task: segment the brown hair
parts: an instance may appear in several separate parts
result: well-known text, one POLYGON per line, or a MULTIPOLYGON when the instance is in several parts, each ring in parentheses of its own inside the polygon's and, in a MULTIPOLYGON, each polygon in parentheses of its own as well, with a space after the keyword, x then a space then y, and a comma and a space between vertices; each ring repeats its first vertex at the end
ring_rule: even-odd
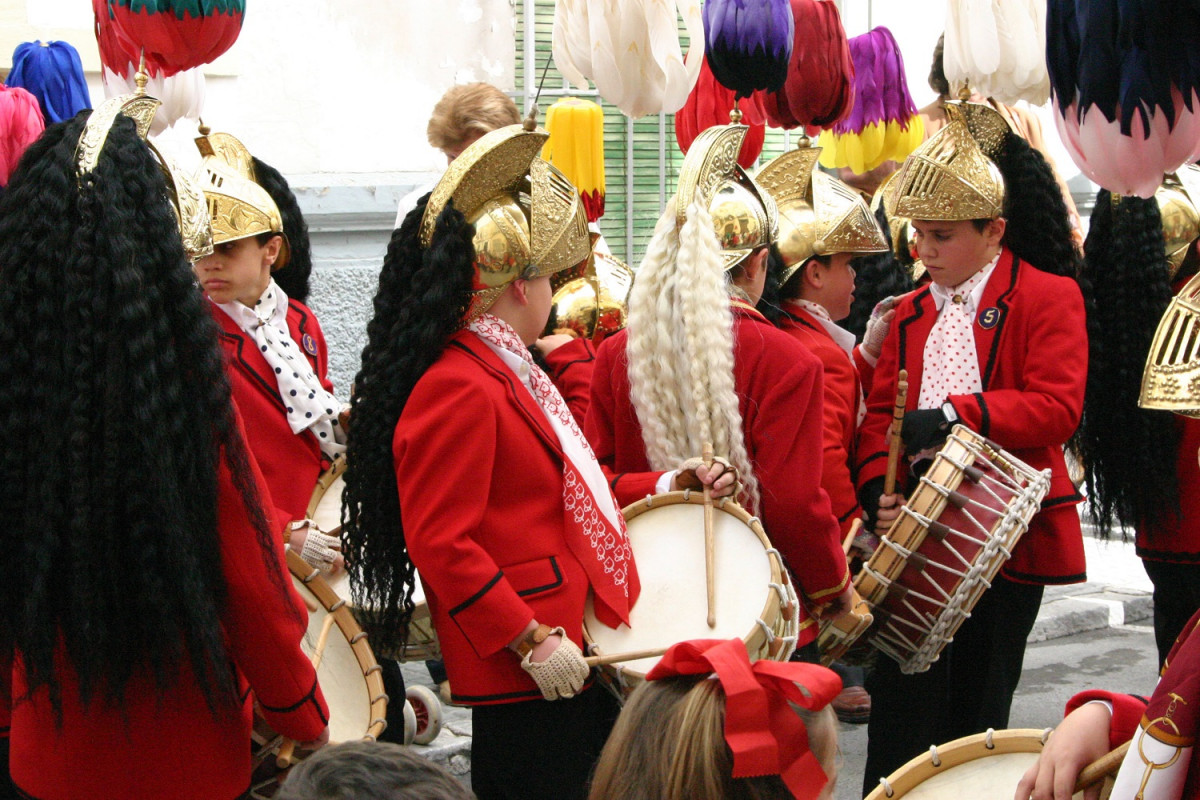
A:
MULTIPOLYGON (((718 681, 705 678, 681 677, 643 683, 632 695, 622 711, 598 761, 588 800, 787 800, 794 797, 779 775, 732 778, 733 758, 724 738, 725 696, 718 681)), ((800 712, 810 734, 810 746, 832 781, 836 751, 836 728, 830 708, 814 714, 800 712)))
POLYGON ((457 150, 464 146, 466 141, 505 126, 520 123, 520 114, 513 100, 501 90, 487 83, 478 82, 453 87, 445 93, 435 106, 427 127, 427 139, 433 147, 443 150, 457 150))

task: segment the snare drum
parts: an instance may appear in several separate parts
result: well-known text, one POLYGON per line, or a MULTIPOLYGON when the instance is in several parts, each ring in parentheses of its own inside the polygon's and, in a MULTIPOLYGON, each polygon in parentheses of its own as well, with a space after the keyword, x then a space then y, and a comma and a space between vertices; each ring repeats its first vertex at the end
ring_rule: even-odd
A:
MULTIPOLYGON (((596 618, 590 596, 585 610, 584 635, 592 654, 599 655, 663 648, 690 639, 744 639, 752 661, 763 657, 785 662, 794 650, 798 632, 799 602, 778 552, 772 547, 759 522, 732 499, 715 500, 713 531, 715 562, 715 628, 708 627, 703 496, 697 492, 673 492, 650 497, 622 509, 641 584, 640 596, 630 613, 630 626, 608 627, 596 618)), ((601 666, 601 679, 619 698, 629 695, 659 659, 655 657, 601 666)))
POLYGON ((1009 800, 1015 795, 1017 785, 1027 769, 1035 763, 1051 730, 1013 729, 976 734, 931 748, 929 752, 911 760, 886 779, 867 796, 866 800, 894 800, 899 797, 911 800, 959 800, 963 798, 977 798, 1009 800))
MULTIPOLYGON (((287 561, 294 586, 309 608, 308 628, 301 642, 302 649, 311 659, 319 646, 321 654, 317 670, 318 683, 329 707, 329 740, 331 744, 366 739, 374 740, 385 729, 388 698, 384 688, 381 670, 362 630, 347 605, 322 578, 320 572, 306 563, 295 552, 288 550, 287 561)), ((265 780, 256 781, 251 797, 271 797, 279 784, 274 769, 268 769, 265 780)), ((261 738, 255 757, 256 763, 265 761, 276 752, 282 743, 281 737, 261 738)), ((262 770, 256 770, 256 776, 261 777, 262 770)))
POLYGON ((897 661, 905 674, 925 671, 937 659, 1011 553, 1049 490, 1050 470, 1038 472, 988 440, 961 425, 957 425, 871 559, 855 579, 855 589, 870 605, 877 622, 868 634, 874 646, 897 661))
MULTIPOLYGON (((345 487, 344 477, 346 461, 344 456, 338 456, 329 469, 322 474, 315 488, 306 512, 309 519, 313 520, 321 531, 331 536, 339 536, 341 531, 341 518, 342 498, 345 487)), ((414 609, 410 623, 407 644, 397 652, 380 652, 381 656, 403 662, 413 660, 433 660, 441 658, 440 648, 425 599, 421 582, 417 576, 413 595, 414 609)), ((348 604, 353 604, 348 573, 344 571, 336 576, 326 576, 324 581, 348 604)), ((360 609, 355 609, 357 614, 368 613, 360 609)))

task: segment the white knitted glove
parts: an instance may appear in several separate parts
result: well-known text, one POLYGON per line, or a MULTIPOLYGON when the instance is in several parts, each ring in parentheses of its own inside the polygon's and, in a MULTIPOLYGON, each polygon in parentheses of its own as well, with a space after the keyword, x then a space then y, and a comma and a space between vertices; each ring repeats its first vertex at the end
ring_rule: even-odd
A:
MULTIPOLYGON (((703 485, 695 475, 695 470, 699 467, 704 465, 704 460, 699 457, 691 457, 680 464, 677 468, 675 482, 678 486, 695 491, 703 490, 703 485)), ((732 472, 734 479, 734 488, 731 495, 736 498, 741 492, 743 488, 737 468, 724 458, 717 456, 712 459, 713 463, 720 464, 726 472, 732 472)))
POLYGON ((532 662, 532 651, 524 656, 521 663, 522 668, 532 677, 546 700, 550 701, 574 697, 583 686, 590 672, 590 668, 578 646, 565 635, 564 629, 560 626, 552 630, 549 635, 560 635, 561 640, 558 646, 543 662, 532 662))
POLYGON ((896 297, 887 297, 880 301, 873 309, 867 323, 861 347, 872 359, 878 359, 881 353, 883 343, 887 335, 894 312, 896 297))
POLYGON ((335 560, 340 554, 340 538, 323 534, 311 520, 292 522, 294 531, 307 526, 307 532, 304 543, 300 552, 301 558, 310 565, 324 572, 332 570, 335 560))

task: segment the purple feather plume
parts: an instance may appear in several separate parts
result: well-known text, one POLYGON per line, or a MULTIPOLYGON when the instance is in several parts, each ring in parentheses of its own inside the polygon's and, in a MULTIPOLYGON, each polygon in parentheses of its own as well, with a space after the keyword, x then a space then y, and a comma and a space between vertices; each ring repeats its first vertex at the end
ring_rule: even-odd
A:
POLYGON ((918 112, 908 90, 902 55, 894 37, 887 28, 880 26, 865 34, 849 39, 849 46, 855 72, 854 85, 854 106, 849 116, 831 129, 837 134, 860 133, 868 124, 895 122, 907 128, 907 122, 918 112))
POLYGON ((789 0, 707 0, 703 8, 707 61, 718 82, 735 93, 738 98, 748 97, 758 90, 779 91, 785 82, 794 39, 794 21, 789 0))

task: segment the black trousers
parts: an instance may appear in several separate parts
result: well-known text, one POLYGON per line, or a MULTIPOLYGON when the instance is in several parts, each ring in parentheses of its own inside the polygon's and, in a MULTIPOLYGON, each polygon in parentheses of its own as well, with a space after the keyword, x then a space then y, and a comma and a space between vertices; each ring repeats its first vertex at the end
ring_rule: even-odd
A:
POLYGON ((1185 564, 1143 560, 1143 565, 1153 585, 1154 621, 1155 637, 1160 670, 1176 639, 1190 619, 1200 607, 1200 564, 1185 564))
POLYGON ((550 702, 535 700, 509 704, 477 706, 472 709, 472 789, 480 800, 585 800, 592 771, 620 710, 615 698, 604 689, 594 685, 575 698, 550 702))
POLYGON ((992 728, 1006 729, 1013 696, 1020 678, 1026 642, 1037 616, 1045 587, 1018 583, 997 577, 940 657, 927 672, 904 676, 895 660, 881 654, 865 683, 873 703, 868 728, 867 759, 863 782, 863 796, 875 788, 880 777, 886 777, 914 757, 927 751, 930 745, 943 743, 992 728))

